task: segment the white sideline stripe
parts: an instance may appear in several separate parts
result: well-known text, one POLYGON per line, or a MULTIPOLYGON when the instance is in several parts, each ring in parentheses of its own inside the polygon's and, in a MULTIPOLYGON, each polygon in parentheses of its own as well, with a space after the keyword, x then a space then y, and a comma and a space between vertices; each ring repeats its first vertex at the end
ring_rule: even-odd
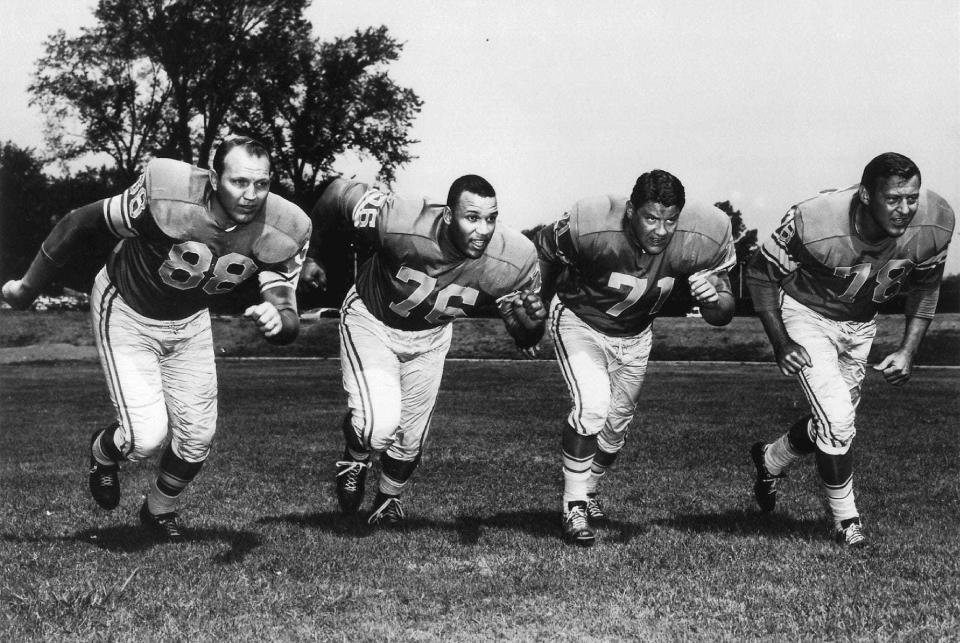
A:
MULTIPOLYGON (((650 360, 650 364, 669 365, 706 365, 729 366, 770 366, 776 368, 775 362, 738 361, 674 360, 650 360)), ((340 361, 340 357, 282 356, 217 356, 217 361, 340 361)), ((532 363, 544 363, 555 362, 555 359, 548 359, 532 360, 512 358, 453 358, 447 357, 444 362, 501 362, 532 363)), ((937 369, 954 370, 960 370, 960 365, 913 365, 913 370, 933 370, 937 369)), ((874 365, 868 363, 868 368, 874 365)))

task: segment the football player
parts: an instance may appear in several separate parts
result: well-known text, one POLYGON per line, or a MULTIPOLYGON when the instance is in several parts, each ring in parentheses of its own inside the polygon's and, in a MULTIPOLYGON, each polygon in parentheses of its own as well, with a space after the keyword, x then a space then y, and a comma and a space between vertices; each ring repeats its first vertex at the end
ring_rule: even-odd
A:
POLYGON ((852 442, 856 433, 855 417, 871 344, 875 334, 877 306, 905 290, 906 329, 900 346, 874 366, 891 385, 903 385, 910 377, 915 354, 935 312, 948 246, 954 227, 954 213, 944 199, 921 187, 921 172, 911 159, 896 153, 885 153, 871 160, 864 169, 860 184, 843 190, 826 192, 792 207, 770 239, 760 247, 748 266, 747 283, 782 374, 797 377, 811 412, 793 424, 787 432, 771 444, 755 443, 750 452, 757 472, 753 492, 762 511, 774 510, 778 485, 788 467, 803 455, 813 454, 827 498, 835 540, 845 546, 862 547, 866 542, 853 490, 852 442))
POLYGON ((346 444, 342 459, 336 462, 336 487, 339 506, 346 515, 357 512, 364 498, 365 481, 373 453, 379 453, 380 473, 378 489, 368 521, 371 525, 396 525, 405 519, 400 497, 421 458, 452 335, 452 321, 497 308, 519 349, 534 348, 543 335, 546 311, 537 294, 540 284, 537 256, 532 243, 520 233, 499 225, 496 193, 484 178, 469 174, 453 181, 445 204, 422 198, 402 198, 361 183, 337 179, 325 190, 311 215, 320 236, 329 228, 347 223, 375 249, 371 257, 363 264, 342 305, 340 328, 342 379, 350 407, 342 425, 346 444))
POLYGON ((310 236, 311 222, 301 209, 269 191, 271 166, 267 149, 253 138, 237 137, 219 145, 210 171, 169 159, 153 159, 138 180, 121 194, 80 207, 61 219, 45 241, 23 278, 3 284, 3 298, 15 308, 26 308, 72 257, 98 236, 112 236, 120 241, 96 278, 90 298, 95 339, 116 416, 114 423, 93 433, 90 448, 89 488, 97 504, 112 511, 120 503, 119 463, 138 461, 160 453, 158 476, 138 514, 143 525, 162 539, 180 541, 186 535, 177 513, 178 498, 206 461, 217 424, 217 384, 208 304, 212 297, 225 294, 257 275, 262 301, 243 312, 270 343, 291 343, 299 331, 295 288, 310 236))
POLYGON ((705 321, 718 327, 731 322, 735 307, 727 272, 736 262, 729 218, 715 207, 686 202, 683 184, 667 171, 655 170, 640 175, 629 197, 601 196, 580 200, 558 221, 541 229, 536 239, 543 278, 542 299, 550 303, 550 330, 560 368, 574 403, 562 428, 562 469, 563 473, 562 530, 566 541, 589 547, 596 539, 595 527, 608 521, 597 487, 625 443, 627 428, 635 414, 651 348, 652 322, 679 279, 687 279, 705 321))

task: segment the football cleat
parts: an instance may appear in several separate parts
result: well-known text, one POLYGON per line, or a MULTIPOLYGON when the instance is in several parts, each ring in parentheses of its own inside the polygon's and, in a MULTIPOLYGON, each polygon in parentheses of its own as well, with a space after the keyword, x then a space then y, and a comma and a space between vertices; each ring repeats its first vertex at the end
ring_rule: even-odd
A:
POLYGON ((98 505, 103 509, 112 510, 118 506, 120 499, 119 467, 117 464, 105 465, 98 462, 92 454, 93 445, 102 433, 102 429, 96 429, 91 439, 91 447, 89 477, 89 486, 91 494, 98 505))
POLYGON ((161 540, 172 543, 182 542, 185 538, 185 531, 180 521, 176 512, 172 512, 155 515, 150 512, 145 499, 139 513, 139 518, 142 525, 156 537, 161 540))
POLYGON ((601 501, 597 493, 592 493, 587 495, 586 511, 589 523, 595 525, 607 525, 609 522, 609 518, 604 509, 601 501))
POLYGON ((358 510, 363 501, 367 471, 371 466, 371 462, 362 462, 351 460, 349 454, 345 452, 343 460, 336 462, 337 471, 336 476, 336 488, 339 505, 342 512, 346 514, 353 514, 358 510))
POLYGON ((593 545, 596 539, 594 531, 590 528, 587 515, 587 503, 583 501, 576 501, 568 503, 568 509, 564 512, 562 523, 564 538, 568 543, 586 547, 593 545))
POLYGON ((862 531, 862 526, 859 517, 855 517, 835 524, 834 531, 834 538, 837 543, 852 548, 862 548, 866 546, 866 539, 862 531))
POLYGON ((400 499, 395 496, 388 496, 382 493, 378 493, 374 503, 374 510, 368 518, 368 524, 376 526, 396 526, 404 522, 405 516, 400 499))
POLYGON ((751 456, 756 469, 756 480, 754 484, 754 492, 756 501, 762 512, 770 512, 775 508, 777 496, 777 488, 780 480, 785 478, 786 474, 773 475, 767 469, 764 462, 764 456, 765 448, 763 443, 757 442, 751 447, 751 456))

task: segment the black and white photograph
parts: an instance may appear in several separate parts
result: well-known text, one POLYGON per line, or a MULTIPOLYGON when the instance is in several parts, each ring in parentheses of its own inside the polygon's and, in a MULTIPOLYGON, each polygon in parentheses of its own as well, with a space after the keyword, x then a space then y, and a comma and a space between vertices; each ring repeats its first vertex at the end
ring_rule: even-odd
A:
POLYGON ((6 0, 0 50, 0 522, 0 641, 943 641, 960 639, 960 469, 956 432, 960 402, 960 9, 955 0, 802 2, 667 0, 356 0, 81 0, 49 3, 6 0))

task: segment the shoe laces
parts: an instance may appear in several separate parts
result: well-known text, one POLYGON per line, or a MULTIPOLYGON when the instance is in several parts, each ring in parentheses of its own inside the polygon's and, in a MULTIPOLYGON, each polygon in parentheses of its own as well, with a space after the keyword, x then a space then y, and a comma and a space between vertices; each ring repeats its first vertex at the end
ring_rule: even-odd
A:
POLYGON ((588 496, 587 503, 587 508, 586 512, 588 516, 600 517, 605 515, 601 501, 598 496, 594 495, 592 496, 588 496))
POLYGON ((862 525, 858 522, 853 522, 845 528, 839 529, 843 533, 843 537, 847 545, 857 545, 865 541, 865 538, 862 531, 862 525))
POLYGON ((178 537, 182 535, 182 530, 177 518, 177 513, 173 513, 162 516, 154 516, 154 519, 159 526, 163 529, 166 534, 172 537, 178 537))
POLYGON ((337 461, 336 465, 340 470, 337 472, 336 477, 346 476, 343 485, 345 489, 352 492, 358 490, 359 477, 361 472, 365 469, 370 467, 371 463, 367 462, 351 461, 337 461))
POLYGON ((392 519, 396 521, 404 520, 405 515, 399 498, 387 498, 380 506, 370 517, 367 521, 371 524, 377 523, 386 518, 392 519))
POLYGON ((564 517, 565 526, 570 530, 577 530, 587 528, 588 524, 587 516, 585 508, 582 506, 576 506, 568 509, 564 517))

